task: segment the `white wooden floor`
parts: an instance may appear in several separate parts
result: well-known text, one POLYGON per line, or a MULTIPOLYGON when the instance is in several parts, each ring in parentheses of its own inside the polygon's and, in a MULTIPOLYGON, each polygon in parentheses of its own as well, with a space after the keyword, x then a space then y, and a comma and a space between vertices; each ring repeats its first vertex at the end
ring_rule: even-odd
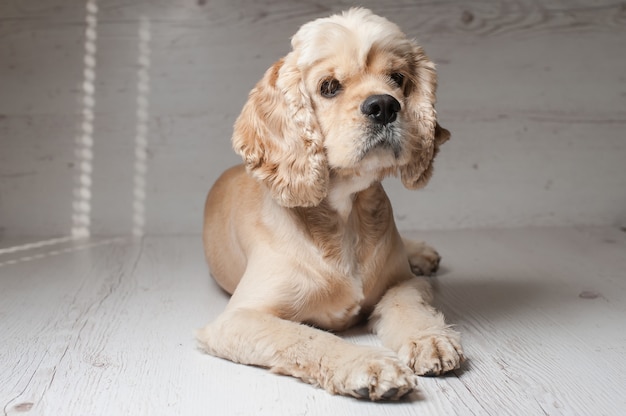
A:
MULTIPOLYGON (((210 279, 204 263, 199 236, 146 237, 142 240, 127 238, 99 238, 78 242, 57 242, 28 248, 28 239, 0 239, 0 406, 6 415, 22 414, 49 415, 378 415, 623 415, 626 403, 626 232, 617 228, 525 228, 521 229, 423 232, 418 235, 437 247, 444 256, 443 269, 438 278, 439 302, 448 317, 461 330, 469 361, 464 369, 442 378, 422 378, 420 392, 400 403, 374 403, 332 396, 297 380, 206 356, 197 350, 191 332, 221 312, 228 299, 210 279)), ((357 343, 372 343, 377 341, 358 328, 344 335, 357 343)))

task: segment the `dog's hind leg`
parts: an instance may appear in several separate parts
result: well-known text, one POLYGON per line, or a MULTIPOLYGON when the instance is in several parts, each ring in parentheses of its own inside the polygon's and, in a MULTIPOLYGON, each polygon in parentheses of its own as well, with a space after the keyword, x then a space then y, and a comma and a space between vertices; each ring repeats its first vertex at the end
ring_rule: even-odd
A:
POLYGON ((403 237, 402 239, 404 244, 410 266, 413 273, 419 276, 423 275, 428 276, 434 275, 437 271, 440 263, 441 257, 436 250, 425 243, 416 241, 403 237))

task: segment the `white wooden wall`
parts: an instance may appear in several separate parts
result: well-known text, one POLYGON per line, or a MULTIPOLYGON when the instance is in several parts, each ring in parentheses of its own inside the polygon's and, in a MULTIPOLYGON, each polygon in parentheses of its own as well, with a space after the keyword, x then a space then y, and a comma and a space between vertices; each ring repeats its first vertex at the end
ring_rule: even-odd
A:
MULTIPOLYGON (((0 4, 0 235, 68 235, 81 202, 89 206, 90 231, 97 234, 128 234, 144 217, 146 233, 198 233, 201 222, 201 210, 205 193, 222 170, 239 161, 230 148, 231 127, 250 89, 270 64, 289 50, 289 38, 303 22, 350 7, 351 1, 158 0, 143 2, 128 0, 3 0, 0 4), (82 166, 75 150, 80 151, 92 167, 82 166), (98 8, 86 9, 86 1, 97 3, 98 8), (82 168, 83 182, 77 181, 82 168)), ((626 221, 626 6, 612 1, 466 1, 427 2, 366 0, 357 2, 391 19, 420 40, 440 70, 439 120, 453 132, 453 139, 442 149, 431 184, 422 192, 405 192, 395 180, 387 181, 400 229, 546 225, 623 225, 626 221)))

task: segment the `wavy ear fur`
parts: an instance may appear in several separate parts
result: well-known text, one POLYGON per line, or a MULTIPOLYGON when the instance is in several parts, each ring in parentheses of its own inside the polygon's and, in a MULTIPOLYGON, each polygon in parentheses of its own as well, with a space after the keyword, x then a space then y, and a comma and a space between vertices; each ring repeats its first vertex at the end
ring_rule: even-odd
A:
POLYGON ((421 47, 414 45, 413 55, 414 71, 407 86, 408 105, 410 121, 410 142, 412 147, 411 158, 407 165, 400 168, 402 182, 407 189, 419 189, 426 185, 432 175, 434 158, 438 151, 439 146, 450 138, 450 132, 438 124, 434 106, 436 101, 437 76, 434 65, 427 57, 421 47))
POLYGON ((295 63, 295 55, 291 53, 273 65, 250 93, 249 98, 235 124, 232 141, 235 151, 242 156, 248 173, 266 186, 275 200, 282 206, 289 207, 318 205, 326 196, 329 176, 322 135, 300 72, 295 63))

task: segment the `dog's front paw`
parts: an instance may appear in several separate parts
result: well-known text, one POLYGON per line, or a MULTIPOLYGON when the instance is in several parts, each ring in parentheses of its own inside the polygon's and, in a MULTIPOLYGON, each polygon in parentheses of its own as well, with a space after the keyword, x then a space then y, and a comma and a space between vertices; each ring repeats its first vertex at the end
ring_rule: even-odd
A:
POLYGON ((416 374, 424 376, 435 376, 440 375, 458 368, 465 359, 463 351, 460 343, 460 335, 455 331, 448 328, 435 332, 418 337, 414 337, 405 342, 398 352, 399 358, 415 371, 416 374))
POLYGON ((417 378, 412 370, 400 361, 392 352, 383 349, 364 347, 360 353, 355 355, 342 357, 337 364, 337 368, 330 368, 327 381, 323 387, 330 392, 334 394, 350 395, 359 398, 374 400, 397 400, 414 390, 417 386, 417 378))
POLYGON ((413 273, 417 275, 421 275, 430 276, 435 274, 439 267, 441 257, 437 251, 433 248, 424 243, 405 240, 405 245, 410 266, 413 273))

